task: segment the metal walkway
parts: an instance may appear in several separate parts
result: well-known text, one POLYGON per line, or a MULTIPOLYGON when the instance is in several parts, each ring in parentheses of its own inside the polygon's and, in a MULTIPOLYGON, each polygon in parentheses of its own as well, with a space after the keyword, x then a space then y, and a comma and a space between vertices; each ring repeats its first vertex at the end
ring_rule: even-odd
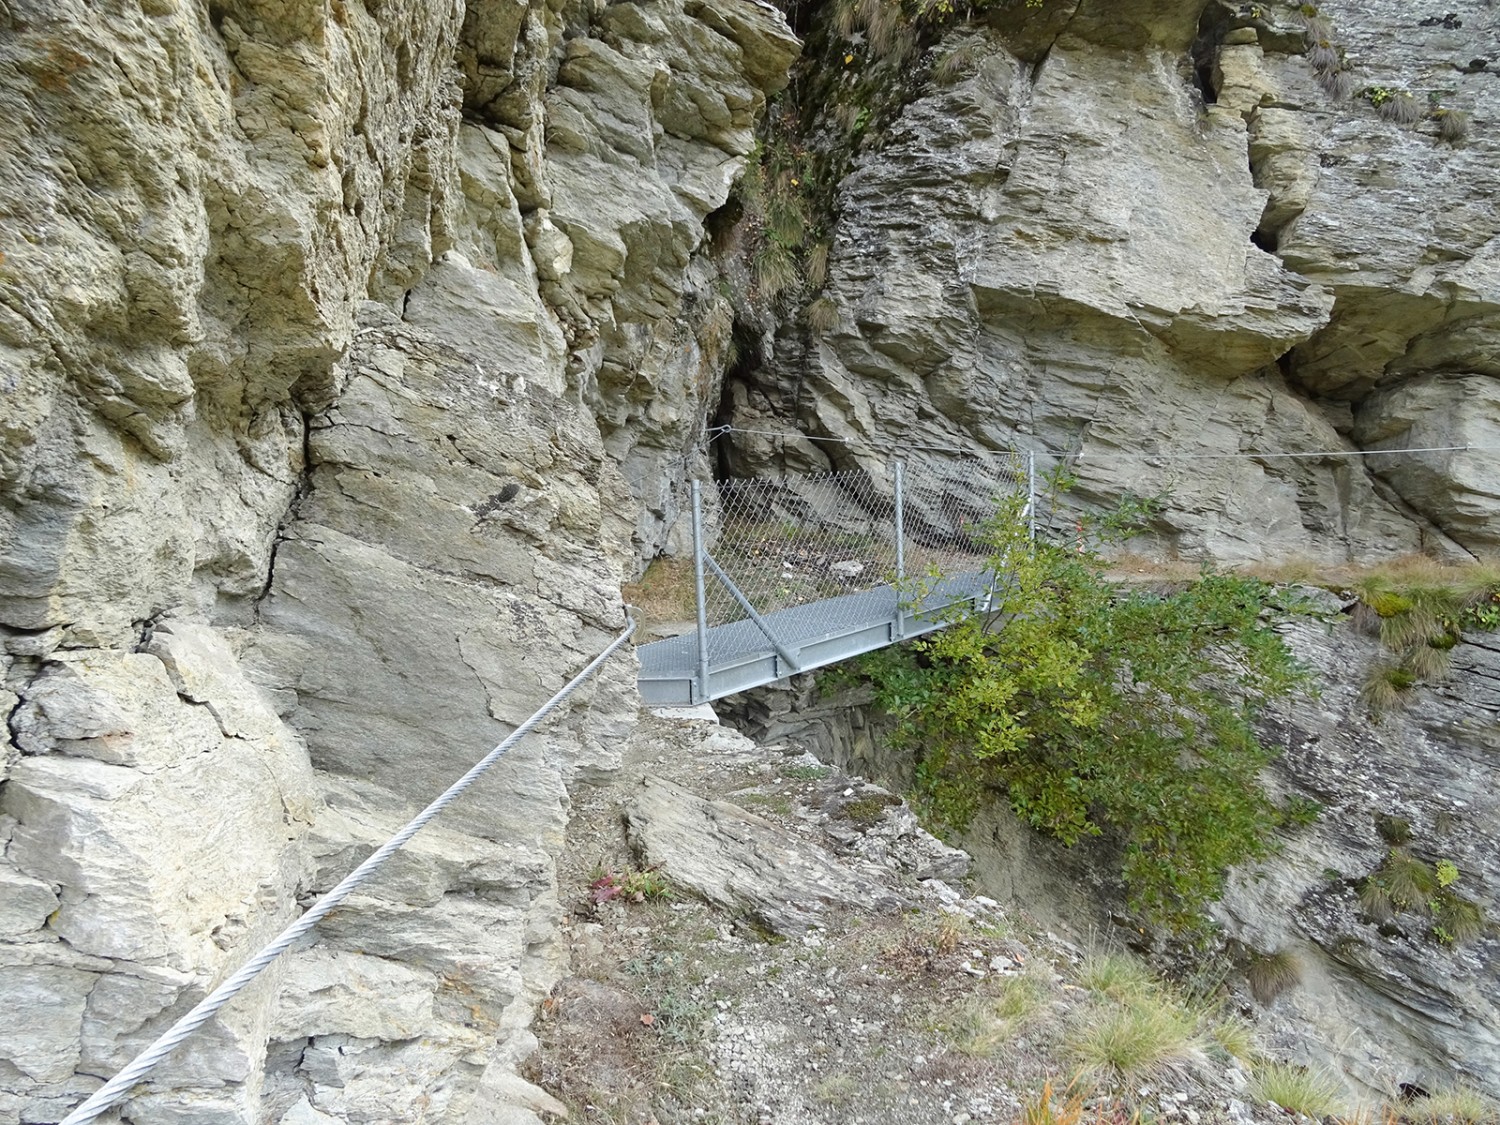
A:
POLYGON ((755 622, 746 620, 713 627, 708 631, 711 652, 706 690, 699 688, 698 635, 691 633, 638 646, 641 698, 651 705, 684 706, 710 701, 875 650, 943 627, 956 609, 981 608, 990 588, 987 574, 974 572, 944 580, 917 606, 903 608, 896 588, 888 586, 770 613, 762 618, 785 651, 779 651, 755 622))
POLYGON ((1035 481, 1029 460, 1006 455, 914 470, 897 461, 885 473, 843 472, 816 476, 692 483, 696 630, 637 647, 642 701, 659 706, 692 706, 760 686, 928 633, 987 602, 990 588, 989 547, 996 518, 1031 519, 1035 481))

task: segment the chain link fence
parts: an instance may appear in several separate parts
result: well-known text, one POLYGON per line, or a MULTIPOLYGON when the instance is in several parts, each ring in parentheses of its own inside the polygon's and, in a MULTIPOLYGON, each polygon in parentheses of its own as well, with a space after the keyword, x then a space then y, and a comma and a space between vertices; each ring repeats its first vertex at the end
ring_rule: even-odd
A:
MULTIPOLYGON (((933 575, 959 576, 984 570, 988 553, 983 530, 1007 499, 1033 492, 1029 462, 1021 455, 999 455, 929 463, 892 462, 880 472, 848 471, 795 477, 727 480, 701 483, 701 551, 704 561, 702 621, 709 628, 803 606, 796 627, 802 636, 859 628, 871 614, 871 599, 856 596, 933 575)), ((743 645, 745 632, 708 636, 707 660, 714 665, 735 655, 728 647, 743 645)))

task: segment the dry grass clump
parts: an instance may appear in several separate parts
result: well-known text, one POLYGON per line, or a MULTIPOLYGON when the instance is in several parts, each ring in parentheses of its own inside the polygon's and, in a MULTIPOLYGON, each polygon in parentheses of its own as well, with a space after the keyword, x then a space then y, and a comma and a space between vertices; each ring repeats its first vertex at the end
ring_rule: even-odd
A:
POLYGON ((1330 41, 1323 39, 1314 42, 1308 49, 1307 56, 1309 62, 1315 70, 1322 72, 1331 71, 1337 68, 1340 60, 1337 50, 1330 41))
POLYGON ((1370 712, 1377 718, 1397 709, 1402 704, 1404 695, 1415 684, 1415 677, 1397 664, 1382 664, 1372 668, 1361 689, 1360 698, 1370 712))
POLYGON ((1452 945, 1472 941, 1483 932, 1485 925, 1485 915, 1482 907, 1476 903, 1450 892, 1440 892, 1434 900, 1434 917, 1433 934, 1443 944, 1452 945))
POLYGON ((952 1009, 938 1028, 959 1053, 976 1058, 992 1058, 1013 1041, 1019 1029, 1037 1016, 1048 1000, 1049 990, 1041 981, 1029 975, 1005 978, 993 993, 970 996, 952 1009))
POLYGON ((1462 111, 1443 109, 1437 113, 1440 140, 1449 144, 1456 144, 1464 140, 1469 136, 1471 124, 1469 115, 1462 111))
POLYGON ((809 329, 818 334, 830 332, 839 326, 840 318, 836 305, 829 297, 821 296, 809 303, 804 312, 805 321, 809 329))
POLYGON ((1133 997, 1154 992, 1160 988, 1157 978, 1146 965, 1127 954, 1115 952, 1089 954, 1076 971, 1076 982, 1081 987, 1116 1001, 1123 1001, 1133 997))
POLYGON ((1421 121, 1426 115, 1423 105, 1408 92, 1400 91, 1392 94, 1377 105, 1377 113, 1384 119, 1400 125, 1411 125, 1421 121))
POLYGON ((1303 28, 1307 39, 1311 41, 1327 40, 1332 39, 1334 32, 1332 22, 1322 15, 1317 7, 1306 3, 1293 16, 1295 22, 1303 28))
POLYGON ((1352 72, 1340 69, 1320 73, 1317 79, 1332 101, 1346 101, 1353 97, 1357 88, 1357 82, 1352 72))
POLYGON ((1123 1003, 1108 1002, 1086 1009, 1063 1045, 1082 1083, 1122 1088, 1170 1068, 1190 1063, 1203 1055, 1195 1016, 1169 994, 1136 994, 1123 1003))
POLYGON ((973 70, 982 56, 982 45, 976 42, 961 45, 943 55, 933 67, 933 77, 940 85, 950 85, 973 70))
POLYGON ((1255 1068, 1250 1087, 1251 1096, 1259 1101, 1270 1102, 1291 1113, 1305 1115, 1317 1121, 1340 1110, 1344 1097, 1344 1091, 1341 1083, 1325 1071, 1313 1069, 1290 1063, 1272 1061, 1255 1068))
POLYGON ((1403 1116, 1407 1120, 1425 1125, 1493 1125, 1500 1120, 1500 1105, 1474 1090, 1462 1087, 1457 1087, 1437 1092, 1415 1100, 1406 1107, 1403 1116))
POLYGON ((827 278, 830 250, 830 245, 825 240, 814 244, 808 251, 805 268, 806 280, 809 287, 815 290, 821 289, 827 278))
POLYGON ((1254 1028, 1242 1018, 1232 1015, 1212 1015, 1209 1020, 1207 1035, 1211 1046, 1225 1057, 1248 1063, 1258 1057, 1260 1048, 1254 1028))
MULTIPOLYGON (((651 562, 640 579, 622 587, 623 600, 640 611, 643 625, 689 621, 695 619, 696 603, 694 571, 691 560, 659 558, 651 562)), ((642 643, 649 639, 642 632, 639 636, 642 643)))
POLYGON ((1082 1094, 1070 1087, 1061 1097, 1053 1092, 1052 1082, 1049 1078, 1037 1095, 1024 1101, 1017 1125, 1139 1125, 1141 1114, 1121 1105, 1110 1103, 1087 1104, 1082 1094))
POLYGON ((1253 996, 1261 1005, 1269 1005, 1279 996, 1296 987, 1302 980, 1302 966, 1300 960, 1289 950, 1283 949, 1267 953, 1252 953, 1246 971, 1247 982, 1253 996))

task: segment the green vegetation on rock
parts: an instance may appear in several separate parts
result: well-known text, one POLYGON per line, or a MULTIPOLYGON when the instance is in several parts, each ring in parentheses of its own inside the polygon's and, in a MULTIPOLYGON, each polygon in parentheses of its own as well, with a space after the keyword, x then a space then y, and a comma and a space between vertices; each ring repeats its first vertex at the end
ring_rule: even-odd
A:
MULTIPOLYGON (((1263 702, 1292 693, 1307 679, 1274 627, 1273 588, 1255 579, 1206 572, 1173 593, 1120 589, 1105 578, 1103 559, 1078 545, 1026 541, 1025 524, 1014 507, 1004 509, 988 528, 997 587, 992 614, 972 616, 925 640, 876 653, 864 663, 880 705, 896 720, 895 737, 917 756, 917 801, 933 821, 961 831, 987 804, 1002 800, 1029 825, 1068 844, 1107 832, 1125 845, 1122 873, 1133 907, 1149 920, 1185 930, 1203 925, 1202 908, 1221 894, 1228 868, 1272 853, 1274 832, 1286 819, 1260 786, 1257 775, 1275 754, 1257 739, 1252 721, 1263 702)), ((1102 521, 1099 530, 1124 529, 1129 521, 1102 521)))

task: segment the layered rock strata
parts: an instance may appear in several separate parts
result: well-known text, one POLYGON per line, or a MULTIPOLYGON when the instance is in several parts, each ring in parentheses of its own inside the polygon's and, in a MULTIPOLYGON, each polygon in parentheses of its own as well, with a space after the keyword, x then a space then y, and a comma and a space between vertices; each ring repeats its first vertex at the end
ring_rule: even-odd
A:
MULTIPOLYGON (((662 539, 706 412, 728 323, 695 252, 752 146, 755 119, 799 47, 779 15, 747 0, 637 5, 487 3, 89 4, 0 4, 0 119, 13 124, 0 163, 0 706, 9 720, 0 771, 0 993, 17 1017, 0 1032, 0 1122, 57 1120, 526 716, 625 626, 618 585, 662 539)), ((632 662, 623 658, 518 749, 485 783, 151 1077, 124 1110, 139 1121, 528 1120, 556 1105, 513 1076, 534 1005, 560 971, 554 867, 573 777, 610 768, 634 714, 632 662)))
MULTIPOLYGON (((997 4, 981 22, 947 34, 922 60, 930 74, 884 132, 864 137, 853 171, 838 187, 825 297, 837 312, 831 329, 790 322, 764 344, 771 361, 730 388, 725 422, 788 439, 736 438, 726 458, 743 474, 873 460, 942 458, 922 447, 1036 450, 1044 466, 1064 461, 1076 471, 1084 505, 1105 505, 1128 491, 1169 496, 1152 536, 1157 548, 1193 558, 1252 560, 1299 555, 1331 561, 1427 549, 1460 555, 1500 549, 1500 389, 1490 347, 1500 321, 1494 137, 1500 91, 1486 63, 1500 54, 1500 25, 1485 7, 1457 15, 1423 4, 1323 4, 1314 21, 1294 6, 1155 6, 1149 15, 1113 3, 997 4), (1415 111, 1415 124, 1385 119, 1390 99, 1415 111), (1444 122, 1467 132, 1443 141, 1444 122)), ((874 49, 828 30, 830 65, 876 66, 874 49)), ((840 131, 835 103, 806 132, 809 145, 840 131)))

